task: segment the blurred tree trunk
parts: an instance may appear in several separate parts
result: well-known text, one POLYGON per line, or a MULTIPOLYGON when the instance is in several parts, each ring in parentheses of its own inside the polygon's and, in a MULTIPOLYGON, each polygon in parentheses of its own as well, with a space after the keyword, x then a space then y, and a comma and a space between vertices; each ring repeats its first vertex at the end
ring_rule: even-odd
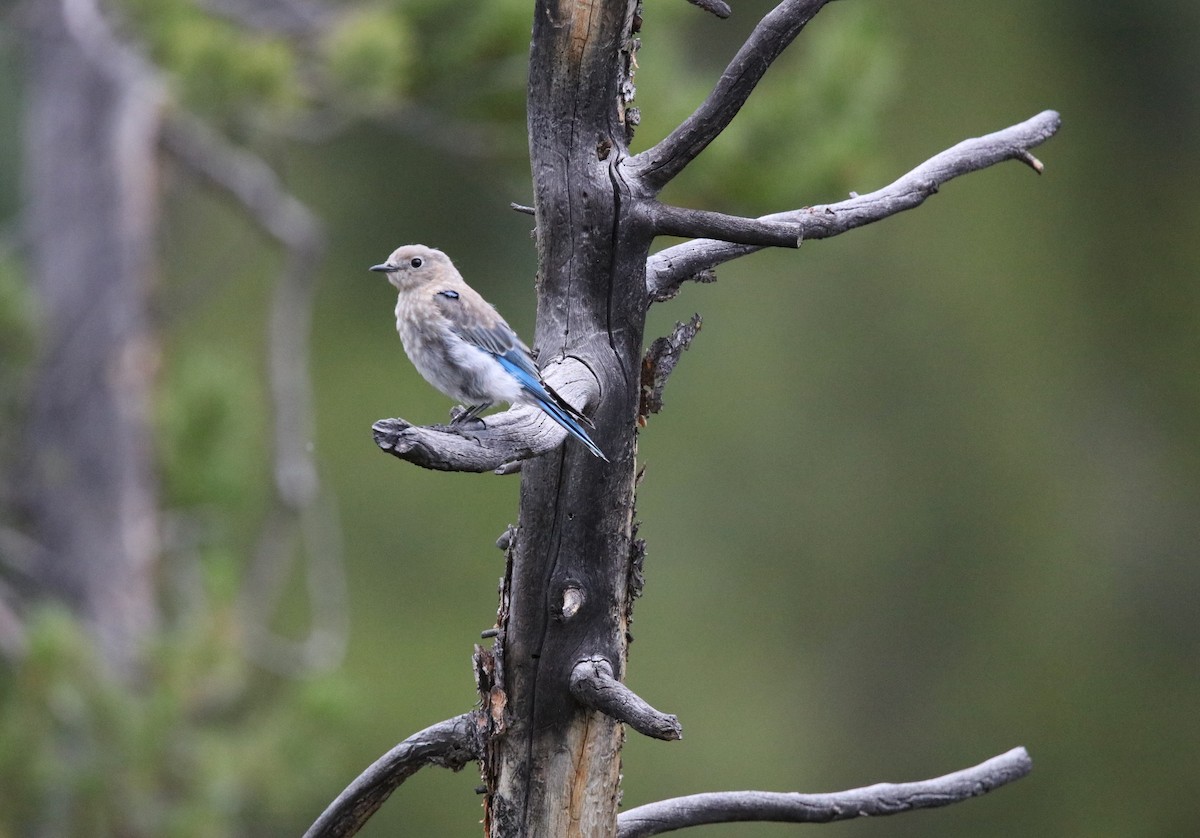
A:
POLYGON ((523 464, 519 525, 511 541, 495 654, 498 678, 485 701, 508 728, 490 737, 483 771, 488 784, 487 821, 490 836, 610 836, 615 834, 624 728, 614 718, 584 706, 571 695, 572 674, 582 659, 605 660, 618 680, 624 677, 631 584, 637 549, 633 529, 636 436, 643 329, 647 307, 644 276, 650 240, 642 225, 627 225, 628 188, 615 164, 627 151, 621 83, 627 76, 629 53, 623 49, 631 35, 635 3, 630 0, 585 3, 539 0, 535 10, 529 84, 528 122, 535 195, 539 281, 536 347, 542 365, 564 355, 594 361, 602 395, 595 415, 596 439, 612 462, 604 462, 572 443, 523 464))
POLYGON ((129 671, 135 662, 138 642, 157 622, 154 575, 158 552, 157 499, 148 411, 156 356, 148 321, 149 283, 156 207, 155 158, 162 98, 158 82, 92 22, 97 10, 92 3, 43 1, 26 5, 25 229, 30 277, 38 308, 39 352, 25 434, 23 471, 18 501, 41 548, 31 573, 39 595, 63 601, 93 626, 107 660, 118 671, 129 671))

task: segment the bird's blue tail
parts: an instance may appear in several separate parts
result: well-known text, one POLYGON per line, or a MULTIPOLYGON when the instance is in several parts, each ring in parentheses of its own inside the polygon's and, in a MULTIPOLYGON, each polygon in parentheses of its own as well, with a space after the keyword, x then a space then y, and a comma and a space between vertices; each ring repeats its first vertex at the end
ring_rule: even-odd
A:
POLYGON ((555 421, 583 444, 591 453, 607 462, 607 458, 602 451, 589 436, 579 422, 572 417, 550 398, 546 394, 531 391, 541 409, 555 421))
POLYGON ((523 388, 536 402, 541 409, 557 423, 588 448, 591 453, 608 463, 608 459, 580 424, 580 420, 589 421, 546 384, 540 380, 536 369, 527 361, 520 363, 524 358, 515 358, 507 354, 494 356, 508 372, 516 378, 523 388))

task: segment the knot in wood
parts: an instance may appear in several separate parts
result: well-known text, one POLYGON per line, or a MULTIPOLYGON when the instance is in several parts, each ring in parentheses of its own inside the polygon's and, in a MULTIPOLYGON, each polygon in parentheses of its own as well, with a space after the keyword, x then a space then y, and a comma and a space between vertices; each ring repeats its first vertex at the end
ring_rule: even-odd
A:
POLYGON ((512 541, 515 534, 515 526, 509 525, 497 539, 494 545, 500 550, 507 553, 512 545, 512 541))
POLYGON ((562 620, 567 620, 573 617, 582 607, 586 599, 583 589, 574 585, 568 585, 563 591, 561 607, 557 616, 562 620))

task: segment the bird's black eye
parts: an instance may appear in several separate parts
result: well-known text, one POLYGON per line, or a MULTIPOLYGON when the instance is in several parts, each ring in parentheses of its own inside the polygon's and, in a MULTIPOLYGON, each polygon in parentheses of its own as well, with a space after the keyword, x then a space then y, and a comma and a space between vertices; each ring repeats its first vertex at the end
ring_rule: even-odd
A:
POLYGON ((410 260, 410 266, 413 268, 420 268, 423 263, 423 259, 419 257, 415 257, 410 260))
POLYGON ((440 295, 449 299, 459 299, 459 294, 455 291, 448 289, 444 289, 437 292, 440 295))

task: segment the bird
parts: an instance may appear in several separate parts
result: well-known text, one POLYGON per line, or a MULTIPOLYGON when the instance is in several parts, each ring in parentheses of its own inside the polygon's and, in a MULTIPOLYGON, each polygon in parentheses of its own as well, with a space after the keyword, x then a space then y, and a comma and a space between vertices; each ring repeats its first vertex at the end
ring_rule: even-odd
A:
POLYGON ((441 392, 461 402, 465 409, 452 418, 451 425, 473 420, 497 402, 536 406, 587 448, 593 455, 607 461, 607 457, 582 426, 594 427, 593 423, 546 383, 534 362, 533 354, 493 306, 465 282, 449 257, 440 250, 415 243, 396 248, 384 262, 370 267, 370 271, 384 273, 399 294, 395 310, 396 327, 407 356, 423 378, 441 392))

